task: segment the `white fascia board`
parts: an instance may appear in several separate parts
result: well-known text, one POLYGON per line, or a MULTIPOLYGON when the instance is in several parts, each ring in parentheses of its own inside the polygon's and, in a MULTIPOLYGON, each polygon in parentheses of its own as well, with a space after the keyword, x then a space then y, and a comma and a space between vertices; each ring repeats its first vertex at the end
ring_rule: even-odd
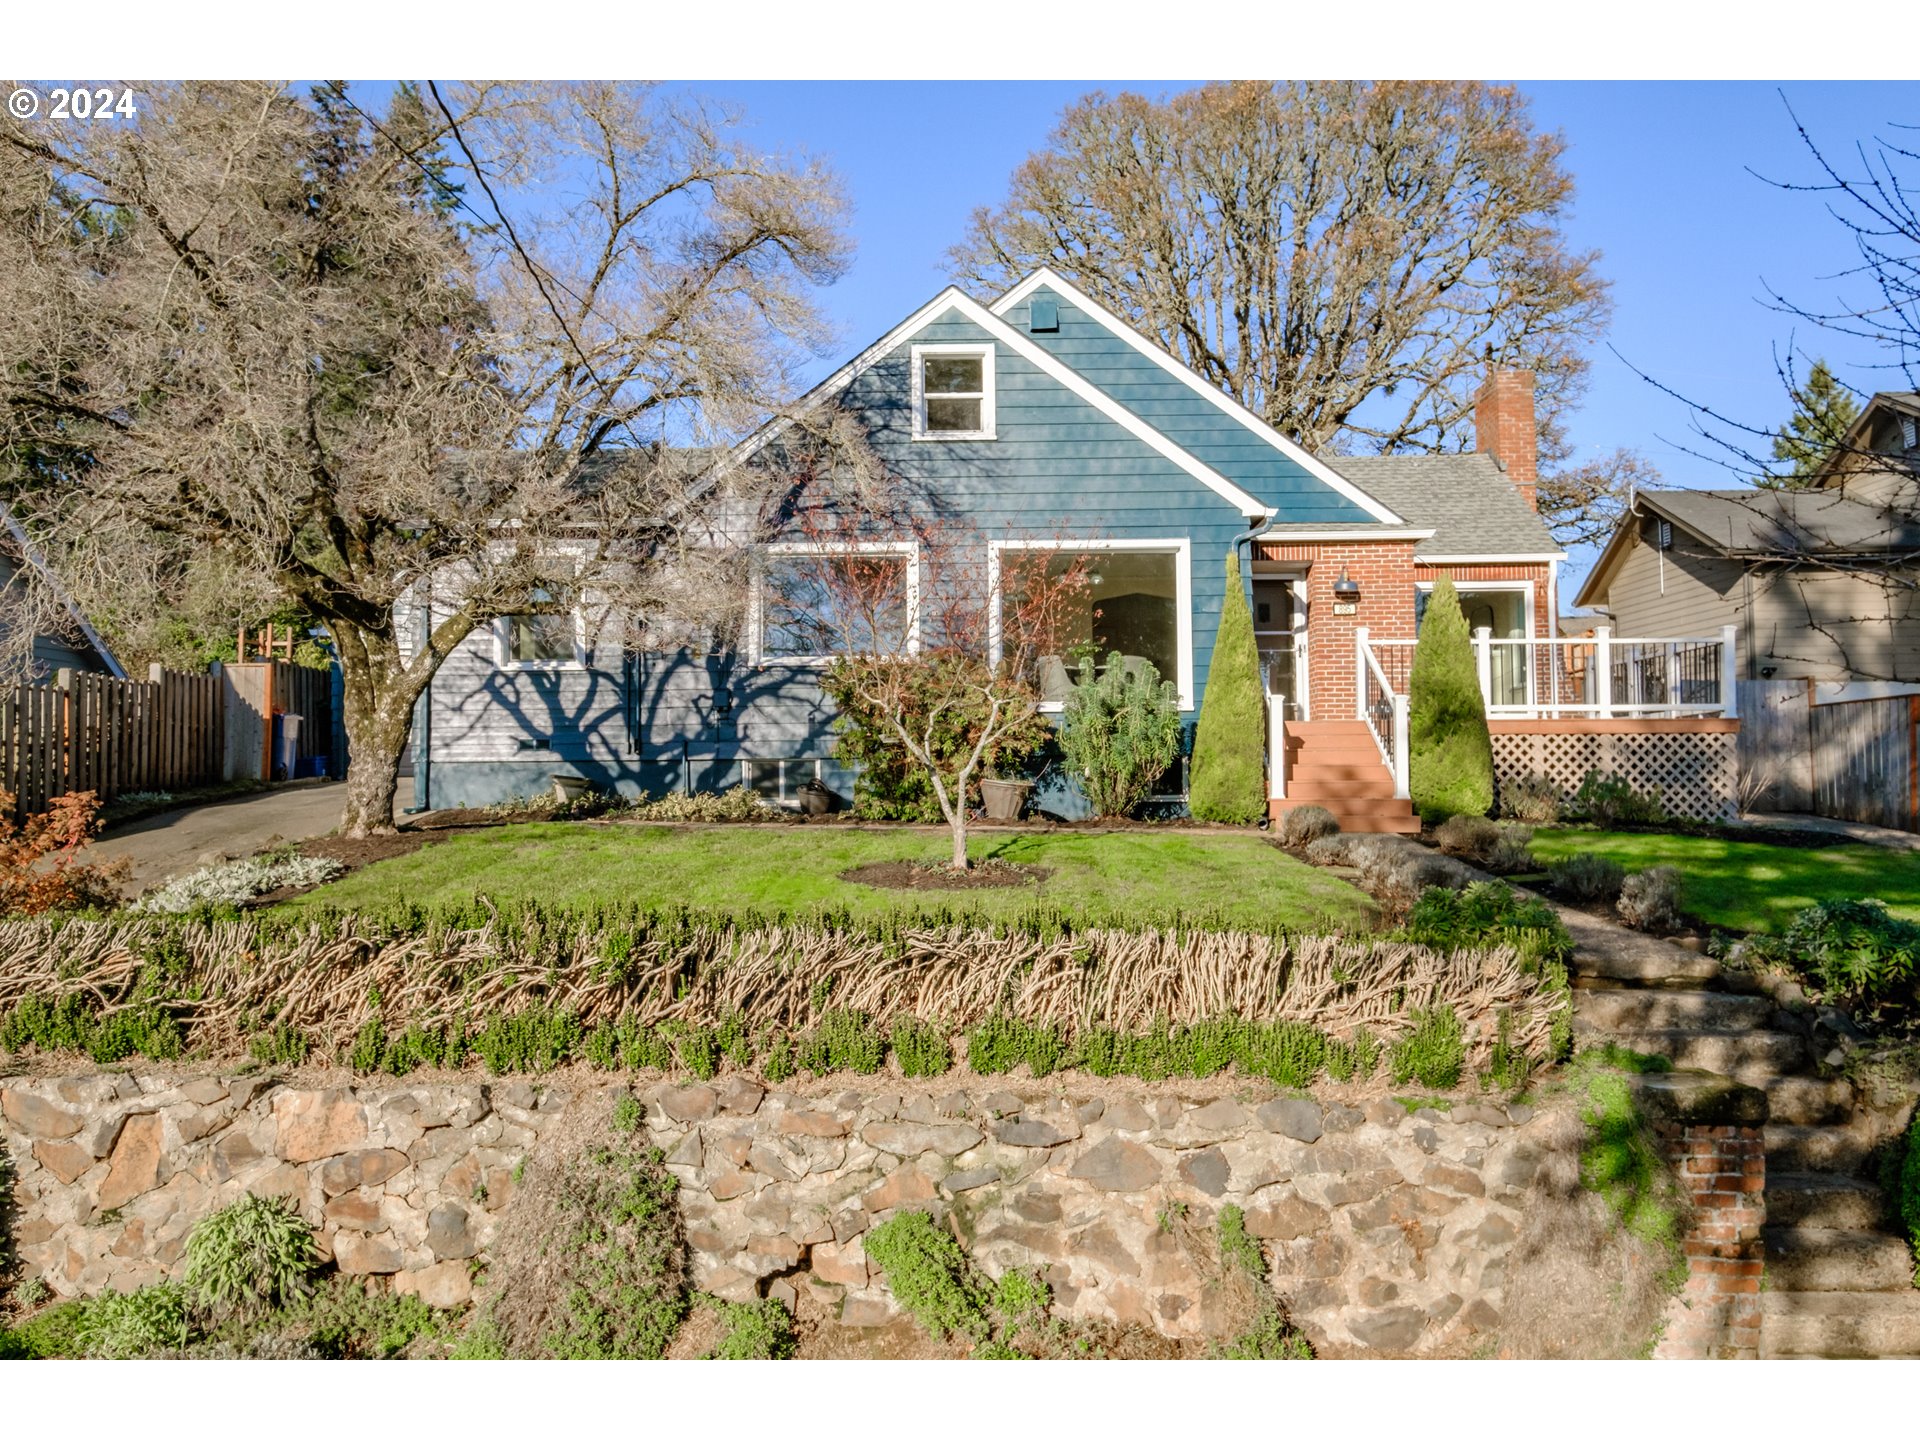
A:
POLYGON ((1254 537, 1254 544, 1272 543, 1381 542, 1419 541, 1432 538, 1437 532, 1434 528, 1406 527, 1394 525, 1268 530, 1254 537))
MULTIPOLYGON (((801 399, 802 408, 839 391, 949 309, 961 315, 1234 506, 1239 514, 1250 519, 1264 519, 1274 513, 1271 508, 1196 458, 956 287, 951 286, 801 399)), ((782 421, 775 420, 737 446, 728 463, 741 463, 771 438, 782 421)))
POLYGON ((1524 553, 1423 555, 1416 553, 1415 560, 1416 565, 1457 564, 1517 564, 1522 563, 1543 564, 1556 562, 1565 559, 1565 552, 1524 553))
POLYGON ((1101 323, 1104 327, 1299 465, 1313 477, 1388 525, 1404 524, 1403 518, 1255 415, 1234 398, 1213 385, 1076 286, 1044 266, 1021 281, 993 304, 992 311, 1000 316, 1041 287, 1053 289, 1101 323))

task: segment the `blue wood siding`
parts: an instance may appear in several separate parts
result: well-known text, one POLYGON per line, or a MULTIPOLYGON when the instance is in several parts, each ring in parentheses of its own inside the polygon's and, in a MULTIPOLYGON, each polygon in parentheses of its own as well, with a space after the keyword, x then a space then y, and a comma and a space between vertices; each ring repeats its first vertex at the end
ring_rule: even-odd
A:
POLYGON ((1049 288, 1041 286, 1002 316, 1011 326, 1196 457, 1277 510, 1280 523, 1379 524, 1365 509, 1331 488, 1269 442, 1049 288), (1029 307, 1035 297, 1051 297, 1058 305, 1058 331, 1029 333, 1029 307))
MULTIPOLYGON (((580 774, 622 791, 738 784, 740 758, 825 757, 832 753, 832 713, 810 668, 683 652, 626 657, 615 640, 592 645, 586 667, 548 672, 506 672, 494 667, 491 632, 470 637, 447 661, 431 687, 431 804, 470 804, 546 790, 554 773, 580 774)), ((904 482, 937 499, 988 541, 1075 538, 1114 540, 1186 539, 1191 550, 1193 700, 1201 700, 1221 608, 1228 546, 1249 523, 1232 504, 1010 348, 995 348, 996 439, 988 441, 916 441, 912 438, 911 345, 992 342, 986 331, 948 310, 855 379, 838 401, 862 417, 872 449, 904 482)), ((1188 434, 1201 458, 1257 495, 1290 496, 1282 519, 1353 523, 1366 515, 1109 335, 1099 348, 1084 316, 1061 305, 1061 335, 1033 338, 1062 345, 1085 375, 1163 429, 1188 434)))

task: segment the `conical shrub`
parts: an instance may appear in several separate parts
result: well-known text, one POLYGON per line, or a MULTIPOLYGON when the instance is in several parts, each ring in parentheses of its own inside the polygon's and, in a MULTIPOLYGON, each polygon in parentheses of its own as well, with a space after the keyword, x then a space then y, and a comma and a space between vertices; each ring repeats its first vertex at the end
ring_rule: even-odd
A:
POLYGON ((1226 564, 1226 592, 1196 729, 1191 766, 1189 807, 1195 818, 1222 823, 1251 824, 1265 815, 1264 748, 1266 718, 1258 652, 1240 570, 1237 551, 1229 553, 1226 564))
POLYGON ((1434 823, 1456 815, 1485 816, 1493 804, 1493 766, 1491 740, 1467 623, 1452 581, 1443 577, 1433 588, 1415 648, 1410 681, 1409 742, 1409 786, 1413 806, 1425 822, 1434 823))

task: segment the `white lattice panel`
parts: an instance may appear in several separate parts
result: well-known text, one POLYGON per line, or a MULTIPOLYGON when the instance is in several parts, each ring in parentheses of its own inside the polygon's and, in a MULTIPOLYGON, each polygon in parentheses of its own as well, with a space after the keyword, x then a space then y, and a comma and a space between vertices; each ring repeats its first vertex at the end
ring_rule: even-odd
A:
POLYGON ((1736 734, 1697 732, 1606 734, 1496 734, 1492 737, 1497 786, 1532 775, 1544 776, 1558 787, 1564 801, 1570 800, 1590 771, 1619 775, 1640 793, 1659 791, 1668 810, 1678 816, 1706 821, 1732 818, 1736 812, 1736 734))

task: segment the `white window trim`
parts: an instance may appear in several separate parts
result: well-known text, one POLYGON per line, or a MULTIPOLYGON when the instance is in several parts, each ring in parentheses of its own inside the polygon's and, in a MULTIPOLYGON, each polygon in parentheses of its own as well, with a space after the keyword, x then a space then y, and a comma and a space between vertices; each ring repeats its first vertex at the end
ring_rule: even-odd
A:
POLYGON ((571 611, 574 632, 573 645, 574 653, 571 659, 549 660, 520 660, 511 656, 511 627, 513 616, 499 616, 492 622, 495 669, 509 672, 548 672, 585 670, 588 664, 584 613, 578 606, 571 611))
MULTIPOLYGON (((1174 680, 1182 713, 1194 710, 1194 676, 1191 541, 1188 537, 1112 540, 1093 540, 1048 537, 1025 540, 1002 540, 989 542, 989 661, 997 666, 1002 659, 1001 610, 1001 558, 1004 551, 1062 550, 1067 551, 1169 553, 1175 555, 1177 675, 1160 678, 1174 680)), ((1042 713, 1059 713, 1064 707, 1062 702, 1046 702, 1041 705, 1042 713)))
POLYGON ((842 544, 827 542, 780 542, 764 546, 755 561, 751 582, 748 635, 750 663, 757 667, 827 668, 837 656, 771 656, 766 653, 764 631, 766 616, 766 559, 783 556, 810 555, 823 556, 869 554, 905 556, 906 602, 908 611, 907 654, 916 655, 921 649, 919 545, 909 540, 842 544))
POLYGON ((916 441, 937 441, 991 440, 996 438, 995 379, 995 346, 990 343, 914 344, 911 348, 912 439, 916 441), (981 429, 971 431, 929 431, 927 427, 927 396, 924 386, 924 360, 936 356, 972 356, 982 359, 981 429))
MULTIPOLYGON (((1524 594, 1524 606, 1526 638, 1531 639, 1551 638, 1540 635, 1536 613, 1535 580, 1494 580, 1456 579, 1449 577, 1458 593, 1495 591, 1518 592, 1524 594)), ((1416 580, 1416 591, 1430 592, 1435 588, 1436 580, 1416 580)))

